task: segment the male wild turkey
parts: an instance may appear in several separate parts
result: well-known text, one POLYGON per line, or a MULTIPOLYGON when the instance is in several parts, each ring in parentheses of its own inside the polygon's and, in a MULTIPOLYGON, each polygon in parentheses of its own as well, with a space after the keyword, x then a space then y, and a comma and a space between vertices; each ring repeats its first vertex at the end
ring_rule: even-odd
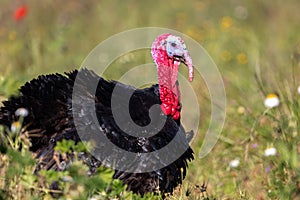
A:
POLYGON ((115 81, 108 81, 100 77, 90 70, 86 69, 76 70, 70 73, 60 74, 42 75, 28 82, 20 88, 20 96, 9 98, 4 104, 0 111, 0 124, 10 127, 18 118, 16 111, 20 108, 28 109, 28 116, 24 117, 23 125, 28 133, 31 144, 30 150, 37 155, 38 162, 36 173, 43 169, 63 170, 71 164, 72 154, 68 160, 62 157, 57 158, 54 154, 54 148, 57 142, 64 139, 78 142, 85 138, 97 140, 95 150, 92 154, 83 153, 80 157, 90 168, 91 173, 101 165, 110 166, 115 170, 114 178, 122 180, 129 190, 142 195, 148 192, 172 193, 175 187, 180 184, 185 177, 188 164, 193 158, 193 151, 189 146, 185 131, 180 124, 180 113, 181 109, 179 85, 177 79, 178 68, 181 63, 187 65, 189 72, 189 81, 193 80, 193 68, 192 61, 184 43, 180 37, 170 34, 162 34, 157 37, 152 46, 151 51, 152 57, 157 67, 159 83, 148 88, 140 89, 125 85, 115 81), (124 106, 129 106, 130 119, 125 117, 121 119, 121 123, 126 125, 131 119, 138 127, 144 127, 164 117, 165 121, 160 129, 154 126, 149 130, 138 129, 134 136, 116 122, 114 114, 125 115, 124 106), (133 154, 132 160, 127 161, 126 166, 119 166, 125 160, 114 151, 112 146, 133 154), (152 153, 163 149, 172 141, 173 147, 163 154, 155 154, 149 157, 147 153, 152 153), (160 105, 159 112, 151 112, 152 105, 160 105), (126 94, 131 94, 129 105, 125 98, 126 94), (97 85, 93 91, 90 86, 96 81, 97 85), (116 99, 113 106, 112 98, 116 99), (120 92, 114 92, 117 87, 120 92), (103 140, 107 138, 109 142, 103 140))

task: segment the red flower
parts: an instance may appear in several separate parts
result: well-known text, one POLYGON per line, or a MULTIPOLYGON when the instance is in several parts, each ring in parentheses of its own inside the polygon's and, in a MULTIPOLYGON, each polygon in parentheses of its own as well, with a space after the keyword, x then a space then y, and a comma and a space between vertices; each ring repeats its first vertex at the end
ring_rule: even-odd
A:
POLYGON ((15 10, 14 15, 14 19, 17 21, 21 20, 26 16, 27 12, 27 6, 24 5, 19 7, 15 10))

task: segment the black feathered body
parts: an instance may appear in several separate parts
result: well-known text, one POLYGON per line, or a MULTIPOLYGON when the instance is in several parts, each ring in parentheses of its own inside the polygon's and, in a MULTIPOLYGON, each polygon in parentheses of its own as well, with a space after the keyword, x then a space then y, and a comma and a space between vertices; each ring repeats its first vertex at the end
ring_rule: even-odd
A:
MULTIPOLYGON (((41 76, 27 83, 20 88, 20 97, 12 97, 7 101, 3 102, 4 106, 0 109, 0 124, 10 127, 12 123, 18 119, 14 112, 19 108, 25 108, 29 111, 29 115, 24 118, 24 126, 29 135, 32 145, 29 149, 36 153, 39 162, 36 168, 37 174, 40 169, 45 169, 64 170, 70 163, 60 158, 62 162, 66 162, 64 166, 60 165, 54 157, 54 148, 57 142, 63 139, 72 140, 78 142, 83 139, 79 132, 82 133, 84 138, 100 138, 104 136, 112 143, 121 149, 131 152, 136 153, 136 155, 131 162, 136 164, 142 168, 145 166, 157 166, 157 162, 163 162, 163 159, 140 158, 140 154, 154 152, 166 146, 169 142, 173 140, 178 132, 184 135, 185 133, 179 121, 174 121, 172 117, 167 116, 163 128, 158 133, 150 137, 136 137, 129 134, 118 126, 113 116, 111 102, 114 89, 117 85, 125 92, 132 93, 129 103, 129 113, 131 118, 136 125, 143 127, 151 123, 151 118, 149 115, 149 109, 156 104, 160 104, 158 85, 143 89, 138 89, 113 81, 107 81, 100 77, 90 70, 83 69, 65 75, 57 74, 41 76), (97 84, 93 91, 90 86, 96 82, 97 84), (77 93, 72 92, 76 84, 77 93)), ((177 185, 181 184, 186 172, 187 162, 193 159, 193 151, 189 146, 185 136, 181 136, 175 140, 176 148, 184 148, 182 153, 172 163, 162 164, 163 167, 158 169, 154 168, 150 171, 138 173, 129 170, 115 169, 114 177, 121 180, 128 185, 128 189, 132 191, 143 195, 147 192, 172 192, 177 185)), ((91 173, 102 164, 111 163, 117 163, 121 159, 116 156, 117 152, 110 152, 109 148, 99 148, 108 145, 101 141, 97 141, 95 149, 99 149, 97 158, 89 154, 84 153, 79 156, 90 167, 91 173)), ((123 112, 126 101, 122 98, 126 95, 117 94, 118 103, 115 109, 119 112, 123 112)), ((174 148, 174 152, 170 151, 168 156, 175 154, 178 149, 174 148)), ((126 124, 126 117, 123 122, 126 124)))

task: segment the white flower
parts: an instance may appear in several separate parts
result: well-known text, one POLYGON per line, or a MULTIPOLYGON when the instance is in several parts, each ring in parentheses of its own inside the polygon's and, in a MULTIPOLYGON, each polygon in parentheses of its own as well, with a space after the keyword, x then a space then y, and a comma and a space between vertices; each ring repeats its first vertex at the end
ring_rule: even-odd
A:
POLYGON ((229 163, 229 165, 231 168, 235 168, 239 166, 240 162, 241 161, 237 158, 233 160, 232 159, 229 163))
POLYGON ((25 108, 19 108, 15 111, 15 115, 17 116, 21 116, 24 117, 28 116, 29 113, 27 109, 25 108))
POLYGON ((277 151, 276 148, 272 147, 270 147, 266 149, 265 150, 264 154, 267 158, 268 156, 272 156, 276 155, 277 151))
POLYGON ((267 95, 267 96, 265 100, 264 99, 264 104, 267 108, 271 108, 276 107, 278 106, 280 102, 278 96, 275 94, 271 94, 267 95))
POLYGON ((300 93, 300 85, 297 89, 298 93, 299 95, 300 93))
POLYGON ((15 133, 15 132, 19 131, 21 127, 21 123, 18 121, 16 121, 12 123, 11 126, 11 132, 15 133))

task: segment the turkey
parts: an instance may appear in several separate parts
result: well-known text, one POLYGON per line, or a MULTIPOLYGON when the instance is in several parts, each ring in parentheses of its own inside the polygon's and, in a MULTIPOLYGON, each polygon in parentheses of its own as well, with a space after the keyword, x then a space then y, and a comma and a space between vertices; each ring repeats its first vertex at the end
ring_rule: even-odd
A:
POLYGON ((72 154, 69 159, 61 157, 57 158, 54 148, 58 141, 67 140, 72 140, 76 143, 84 140, 88 141, 92 140, 96 144, 92 152, 79 154, 81 158, 89 167, 92 173, 101 165, 113 168, 115 172, 113 178, 118 179, 127 185, 127 189, 142 195, 148 192, 172 193, 175 187, 179 185, 185 177, 189 161, 194 159, 193 152, 186 137, 186 132, 180 123, 181 106, 179 85, 177 80, 178 68, 181 62, 188 67, 189 81, 193 81, 193 66, 191 58, 184 42, 180 37, 170 34, 162 34, 156 38, 151 48, 152 57, 157 67, 158 77, 158 84, 147 88, 139 89, 114 81, 105 80, 94 72, 85 68, 63 74, 42 75, 28 82, 20 88, 20 97, 11 97, 6 101, 4 101, 0 111, 0 124, 10 127, 15 122, 19 120, 20 108, 25 108, 29 114, 24 118, 23 125, 27 132, 31 143, 30 150, 35 153, 38 163, 34 173, 38 173, 41 169, 65 170, 72 162, 72 154), (90 86, 96 83, 95 87, 90 86), (129 94, 130 98, 126 99, 129 94))

